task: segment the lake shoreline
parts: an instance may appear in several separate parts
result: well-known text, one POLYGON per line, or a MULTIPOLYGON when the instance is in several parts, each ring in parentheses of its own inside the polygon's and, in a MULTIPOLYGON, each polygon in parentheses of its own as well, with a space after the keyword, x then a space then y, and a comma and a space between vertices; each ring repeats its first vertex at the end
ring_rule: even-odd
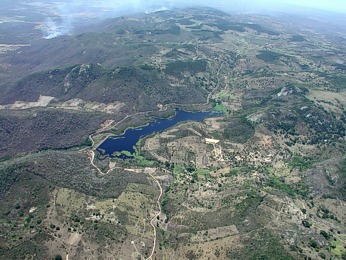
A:
POLYGON ((192 121, 203 121, 204 119, 221 115, 223 113, 218 113, 211 111, 204 111, 192 112, 176 109, 175 114, 167 118, 156 118, 155 117, 153 121, 149 121, 146 125, 135 127, 130 127, 126 128, 122 134, 114 136, 108 136, 96 149, 102 157, 118 158, 123 159, 131 159, 135 157, 129 156, 129 154, 134 154, 136 151, 135 147, 138 141, 148 136, 158 132, 161 132, 178 124, 178 123, 192 121), (122 153, 126 150, 126 154, 122 153), (113 155, 118 154, 120 155, 113 155))

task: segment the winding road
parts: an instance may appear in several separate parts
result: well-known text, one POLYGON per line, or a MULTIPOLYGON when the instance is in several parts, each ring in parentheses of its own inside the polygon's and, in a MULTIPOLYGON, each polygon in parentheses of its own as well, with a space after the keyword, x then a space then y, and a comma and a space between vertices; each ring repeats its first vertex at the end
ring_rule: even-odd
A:
MULTIPOLYGON (((95 165, 94 161, 95 157, 95 152, 93 151, 95 144, 95 140, 94 142, 93 136, 110 130, 114 128, 127 119, 134 116, 145 113, 149 113, 147 112, 140 112, 130 115, 126 115, 123 119, 119 121, 114 125, 109 126, 105 129, 99 130, 88 136, 92 143, 91 148, 92 149, 88 152, 90 160, 92 166, 97 169, 98 172, 102 175, 108 174, 108 173, 114 169, 115 168, 111 168, 106 172, 104 173, 99 167, 95 165)), ((150 225, 153 227, 154 233, 153 247, 149 256, 146 260, 151 260, 155 252, 157 241, 157 228, 154 223, 157 218, 162 212, 162 210, 160 202, 161 199, 163 194, 163 190, 161 185, 159 181, 151 174, 153 173, 147 172, 157 185, 159 187, 160 193, 156 201, 157 207, 158 205, 159 210, 150 221, 150 225)), ((222 68, 225 62, 226 61, 223 61, 220 66, 217 72, 217 81, 216 85, 210 92, 207 97, 206 105, 210 104, 210 99, 214 92, 218 89, 220 81, 220 79, 219 75, 222 68)), ((171 104, 169 105, 173 105, 175 104, 171 104)), ((138 252, 136 248, 137 254, 138 252)))
POLYGON ((153 228, 154 232, 154 236, 153 247, 150 255, 146 260, 152 259, 153 254, 154 256, 157 240, 157 232, 156 227, 154 223, 155 219, 162 213, 162 210, 160 202, 161 198, 163 194, 163 190, 161 185, 159 181, 150 173, 148 173, 151 177, 157 184, 160 190, 160 193, 157 199, 157 203, 159 210, 159 212, 151 219, 150 223, 153 228))

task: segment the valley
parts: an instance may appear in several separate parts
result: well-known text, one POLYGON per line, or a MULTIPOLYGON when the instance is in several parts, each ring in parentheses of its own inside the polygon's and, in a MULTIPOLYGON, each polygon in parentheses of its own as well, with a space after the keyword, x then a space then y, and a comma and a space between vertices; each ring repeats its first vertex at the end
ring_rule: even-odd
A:
POLYGON ((335 27, 329 30, 317 22, 313 30, 305 24, 311 21, 307 17, 271 16, 251 14, 230 14, 211 8, 189 8, 163 11, 105 20, 82 33, 24 42, 0 42, 0 139, 0 259, 125 259, 346 259, 345 201, 346 169, 346 111, 345 32, 335 27), (206 111, 217 116, 180 121, 141 137, 135 145, 112 156, 103 145, 104 140, 117 136, 132 128, 145 129, 145 125, 171 117, 175 113, 197 114, 206 111))

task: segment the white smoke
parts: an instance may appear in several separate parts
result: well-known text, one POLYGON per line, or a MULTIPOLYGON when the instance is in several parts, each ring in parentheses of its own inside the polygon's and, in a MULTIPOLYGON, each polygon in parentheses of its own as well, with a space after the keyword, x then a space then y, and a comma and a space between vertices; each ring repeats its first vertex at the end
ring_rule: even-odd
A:
POLYGON ((80 23, 89 19, 98 20, 117 17, 124 15, 129 15, 137 13, 147 13, 147 14, 159 11, 168 10, 181 5, 182 1, 180 0, 176 1, 148 0, 147 1, 139 0, 123 1, 117 0, 113 1, 101 0, 61 0, 65 2, 56 2, 52 3, 53 12, 52 13, 52 18, 47 18, 40 27, 40 28, 43 33, 43 38, 48 39, 71 33, 76 23, 80 23))
POLYGON ((70 33, 71 27, 66 25, 64 21, 59 23, 60 22, 56 22, 51 18, 47 18, 44 22, 40 27, 40 28, 43 33, 43 38, 46 39, 50 39, 63 35, 70 33))

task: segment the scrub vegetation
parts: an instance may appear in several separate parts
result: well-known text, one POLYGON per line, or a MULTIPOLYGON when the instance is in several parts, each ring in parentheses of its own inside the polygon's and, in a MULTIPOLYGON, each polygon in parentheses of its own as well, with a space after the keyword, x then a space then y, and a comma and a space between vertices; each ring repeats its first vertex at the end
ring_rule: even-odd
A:
MULTIPOLYGON (((28 22, 25 28, 9 22, 0 25, 8 34, 0 56, 0 213, 0 259, 67 259, 105 259, 109 258, 130 259, 285 259, 344 259, 346 235, 345 221, 346 177, 345 139, 346 123, 346 105, 344 57, 346 52, 342 29, 314 20, 314 30, 306 29, 311 20, 288 16, 280 18, 253 14, 232 15, 213 9, 202 8, 162 11, 140 16, 115 18, 89 27, 77 33, 46 40, 37 40, 37 32, 28 22), (120 135, 126 128, 144 125, 156 116, 169 117, 176 109, 223 112, 201 122, 187 121, 139 140, 132 158, 109 158, 97 149, 106 137, 120 135), (16 46, 23 41, 31 45, 16 46)), ((122 155, 130 155, 130 151, 123 151, 122 155)))

